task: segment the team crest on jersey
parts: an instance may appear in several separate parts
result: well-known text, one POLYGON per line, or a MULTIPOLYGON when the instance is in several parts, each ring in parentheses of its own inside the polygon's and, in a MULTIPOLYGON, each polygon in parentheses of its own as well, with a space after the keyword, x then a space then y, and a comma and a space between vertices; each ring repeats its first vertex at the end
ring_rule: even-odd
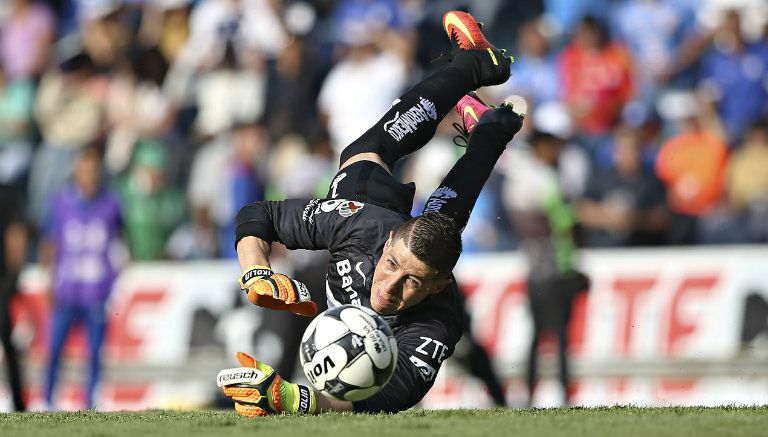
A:
POLYGON ((364 204, 359 202, 352 201, 348 201, 339 207, 339 211, 340 215, 344 217, 348 217, 356 213, 363 208, 364 204))
POLYGON ((365 203, 341 199, 336 200, 329 200, 321 203, 315 213, 337 211, 343 217, 348 217, 356 213, 364 207, 365 203))

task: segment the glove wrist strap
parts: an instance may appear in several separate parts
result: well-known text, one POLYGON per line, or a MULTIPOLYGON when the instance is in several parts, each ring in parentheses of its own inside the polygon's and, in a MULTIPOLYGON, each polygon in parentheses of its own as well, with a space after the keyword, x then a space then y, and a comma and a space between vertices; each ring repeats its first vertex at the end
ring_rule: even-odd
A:
POLYGON ((296 413, 301 414, 314 414, 317 408, 316 395, 313 389, 305 385, 297 384, 298 392, 296 413))
POLYGON ((314 414, 317 408, 316 395, 314 391, 306 385, 290 383, 283 380, 280 385, 280 393, 282 412, 289 414, 314 414))
POLYGON ((248 283, 251 279, 259 277, 266 277, 271 276, 274 272, 270 267, 261 265, 252 265, 243 273, 240 279, 240 284, 244 285, 248 283))

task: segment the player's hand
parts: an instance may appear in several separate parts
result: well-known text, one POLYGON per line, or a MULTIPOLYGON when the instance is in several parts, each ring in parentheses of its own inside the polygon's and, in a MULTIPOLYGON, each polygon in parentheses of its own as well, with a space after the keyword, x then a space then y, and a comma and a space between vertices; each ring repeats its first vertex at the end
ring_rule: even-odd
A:
POLYGON ((317 306, 312 300, 306 285, 283 274, 275 273, 268 266, 253 265, 240 277, 241 290, 247 294, 249 301, 258 306, 278 310, 286 310, 302 316, 313 317, 317 312, 317 306))
POLYGON ((217 386, 222 388, 225 395, 235 401, 235 409, 238 414, 248 417, 264 416, 270 414, 295 413, 314 413, 316 409, 316 400, 314 391, 308 387, 283 380, 269 365, 259 362, 244 352, 237 352, 236 357, 242 367, 221 370, 217 376, 217 386))

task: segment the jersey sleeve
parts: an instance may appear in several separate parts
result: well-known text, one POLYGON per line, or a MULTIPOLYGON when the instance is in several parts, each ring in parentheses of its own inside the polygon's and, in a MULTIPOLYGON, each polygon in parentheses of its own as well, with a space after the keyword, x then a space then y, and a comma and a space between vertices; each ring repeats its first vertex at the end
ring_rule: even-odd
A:
POLYGON ((370 398, 353 403, 354 411, 359 412, 388 412, 392 413, 405 410, 417 404, 432 387, 438 372, 444 360, 453 354, 455 344, 459 338, 452 339, 447 329, 437 322, 413 324, 405 327, 396 334, 398 349, 398 360, 396 369, 390 380, 380 391, 370 398))
MULTIPOLYGON (((259 201, 247 205, 240 210, 236 219, 236 232, 235 245, 243 238, 247 236, 255 236, 270 243, 277 241, 283 244, 289 249, 330 250, 339 245, 344 239, 347 227, 347 223, 344 216, 338 213, 339 209, 325 201, 317 199, 309 200, 259 201)), ((336 203, 349 201, 333 200, 336 203)))

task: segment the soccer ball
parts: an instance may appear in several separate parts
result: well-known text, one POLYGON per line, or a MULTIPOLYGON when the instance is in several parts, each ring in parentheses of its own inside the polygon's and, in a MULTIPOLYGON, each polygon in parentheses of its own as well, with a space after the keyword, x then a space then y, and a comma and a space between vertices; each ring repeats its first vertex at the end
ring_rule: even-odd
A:
POLYGON ((375 394, 385 385, 392 375, 397 364, 397 345, 391 330, 383 318, 368 308, 351 305, 343 305, 328 310, 317 316, 307 328, 302 338, 300 353, 301 365, 306 376, 315 388, 322 393, 341 400, 356 401, 365 399, 375 394))

